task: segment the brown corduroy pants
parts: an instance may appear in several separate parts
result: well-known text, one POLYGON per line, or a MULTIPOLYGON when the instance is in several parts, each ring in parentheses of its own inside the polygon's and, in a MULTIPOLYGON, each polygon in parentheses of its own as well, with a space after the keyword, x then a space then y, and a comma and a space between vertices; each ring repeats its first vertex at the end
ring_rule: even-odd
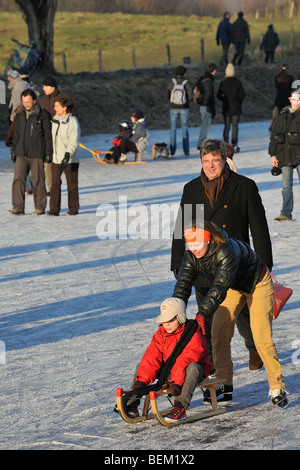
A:
POLYGON ((256 286, 253 292, 250 294, 229 289, 226 298, 214 315, 212 326, 212 339, 214 364, 218 381, 228 385, 232 384, 233 378, 233 366, 231 356, 231 338, 233 337, 235 320, 245 303, 248 304, 250 319, 250 325, 255 345, 258 352, 264 364, 269 384, 269 389, 278 389, 285 388, 282 376, 282 367, 278 360, 276 348, 273 342, 272 335, 272 325, 274 298, 274 290, 272 280, 268 270, 264 277, 256 286))

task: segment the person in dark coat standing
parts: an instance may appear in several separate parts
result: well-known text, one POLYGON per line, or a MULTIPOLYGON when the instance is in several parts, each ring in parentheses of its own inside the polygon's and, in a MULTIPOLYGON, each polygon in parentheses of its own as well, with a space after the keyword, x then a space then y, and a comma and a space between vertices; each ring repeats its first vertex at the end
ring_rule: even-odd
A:
POLYGON ((197 80, 196 87, 200 90, 202 90, 203 96, 201 99, 200 107, 199 110, 201 115, 202 121, 201 129, 199 135, 197 147, 198 151, 200 148, 202 143, 206 138, 211 126, 212 119, 215 117, 215 107, 214 84, 214 76, 216 72, 217 66, 213 63, 209 63, 206 68, 206 72, 197 80))
MULTIPOLYGON (((201 175, 187 183, 184 187, 174 231, 172 243, 171 262, 171 268, 176 279, 185 251, 185 241, 183 235, 184 226, 190 221, 197 219, 197 209, 203 214, 205 219, 214 223, 225 230, 229 236, 250 244, 249 232, 251 232, 254 250, 271 271, 273 265, 272 248, 270 236, 264 208, 257 186, 253 180, 230 170, 226 160, 226 145, 223 141, 216 139, 208 139, 204 141, 200 154, 202 165, 201 175)), ((244 339, 247 348, 250 354, 249 366, 251 370, 259 369, 262 365, 254 344, 250 328, 248 311, 244 309, 237 319, 237 325, 239 332, 244 339)), ((195 293, 198 305, 200 305, 210 286, 205 277, 199 276, 194 283, 195 293)), ((206 329, 208 345, 211 353, 210 330, 208 324, 206 329)))
POLYGON ((237 153, 241 150, 238 146, 238 124, 242 110, 241 105, 245 97, 244 89, 241 81, 233 75, 235 75, 234 67, 230 62, 225 69, 225 79, 220 84, 217 94, 217 98, 222 101, 222 112, 224 116, 224 120, 225 124, 224 128, 223 137, 225 142, 229 142, 229 132, 232 123, 232 137, 231 142, 234 148, 234 152, 237 153))
POLYGON ((281 168, 282 174, 282 179, 283 183, 282 194, 283 201, 280 215, 274 219, 278 222, 286 222, 292 220, 292 213, 294 204, 293 195, 293 171, 296 170, 300 182, 300 88, 292 93, 290 99, 290 106, 283 109, 278 115, 275 121, 271 134, 268 152, 272 159, 272 166, 281 168))
POLYGON ((233 64, 234 66, 237 60, 237 66, 240 66, 243 60, 246 43, 250 44, 250 36, 248 24, 243 17, 243 12, 238 12, 238 19, 233 23, 232 28, 232 42, 235 46, 236 51, 233 58, 233 64))
MULTIPOLYGON (((48 111, 52 118, 53 118, 55 114, 54 105, 56 97, 58 96, 60 92, 57 85, 55 78, 51 76, 47 76, 42 80, 44 96, 43 94, 38 100, 38 104, 42 107, 47 111, 48 111)), ((44 167, 45 169, 45 175, 46 183, 50 193, 52 179, 51 164, 45 163, 44 167)))
POLYGON ((13 207, 9 212, 15 215, 24 214, 25 204, 25 182, 30 170, 32 175, 34 203, 35 209, 33 215, 39 215, 44 214, 47 201, 45 184, 44 161, 51 164, 53 151, 52 141, 50 116, 48 112, 42 108, 36 101, 36 96, 33 90, 27 89, 21 93, 23 106, 17 114, 16 122, 11 150, 11 160, 15 162, 14 173, 14 178, 12 186, 12 199, 13 207))
POLYGON ((229 47, 231 43, 231 32, 232 26, 230 22, 230 18, 231 16, 229 12, 225 12, 223 18, 223 20, 219 23, 217 31, 216 38, 217 45, 221 45, 220 44, 221 41, 222 49, 222 55, 220 61, 220 65, 227 65, 228 63, 228 53, 229 47))
POLYGON ((272 64, 274 61, 274 55, 276 47, 279 45, 279 39, 278 34, 273 30, 273 26, 274 25, 270 24, 267 31, 264 35, 260 46, 260 50, 264 50, 265 54, 265 63, 271 62, 272 64))

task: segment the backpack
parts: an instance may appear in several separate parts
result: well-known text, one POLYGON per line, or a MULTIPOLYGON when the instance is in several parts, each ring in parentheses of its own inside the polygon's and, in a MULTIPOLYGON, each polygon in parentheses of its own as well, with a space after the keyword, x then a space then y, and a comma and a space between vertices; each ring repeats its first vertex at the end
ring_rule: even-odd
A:
POLYGON ((203 82, 209 80, 209 78, 207 78, 205 79, 200 81, 198 85, 200 86, 198 86, 196 85, 193 90, 193 100, 196 104, 201 105, 203 102, 204 95, 205 91, 203 86, 203 82))
POLYGON ((172 78, 172 80, 174 84, 170 97, 170 102, 177 105, 184 105, 187 101, 186 95, 186 91, 184 87, 188 80, 185 80, 181 83, 177 83, 176 79, 172 78))

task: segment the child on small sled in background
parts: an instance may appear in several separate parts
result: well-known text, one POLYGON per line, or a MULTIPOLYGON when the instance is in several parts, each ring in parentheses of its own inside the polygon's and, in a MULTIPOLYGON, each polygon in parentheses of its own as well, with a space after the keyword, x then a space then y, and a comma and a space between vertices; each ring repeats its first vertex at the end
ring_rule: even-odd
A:
MULTIPOLYGON (((175 398, 173 409, 165 417, 167 422, 180 422, 187 418, 185 410, 189 408, 194 391, 198 383, 202 382, 213 368, 209 360, 206 340, 198 326, 194 324, 194 320, 186 320, 186 303, 181 299, 173 297, 165 299, 160 307, 160 314, 155 321, 160 324, 138 366, 136 376, 132 386, 132 390, 142 389, 159 378, 163 365, 170 359, 169 367, 172 366, 171 371, 163 382, 168 384, 172 394, 175 398), (180 346, 179 355, 175 355, 178 350, 177 345, 180 346)), ((139 417, 138 406, 140 401, 136 396, 132 396, 126 403, 128 417, 139 417)))
POLYGON ((129 121, 125 120, 123 120, 118 123, 119 128, 119 132, 118 136, 115 137, 112 142, 113 147, 109 151, 113 153, 108 153, 105 155, 104 162, 111 164, 115 163, 117 164, 121 156, 121 143, 122 139, 130 140, 129 139, 132 134, 132 125, 129 121))

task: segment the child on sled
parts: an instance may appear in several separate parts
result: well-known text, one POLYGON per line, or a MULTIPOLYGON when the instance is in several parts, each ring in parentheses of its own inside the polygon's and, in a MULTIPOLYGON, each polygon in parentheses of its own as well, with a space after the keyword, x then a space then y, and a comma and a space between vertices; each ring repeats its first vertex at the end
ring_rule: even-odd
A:
POLYGON ((121 150, 121 144, 123 139, 127 141, 131 136, 132 134, 132 125, 129 121, 125 120, 123 120, 118 123, 119 128, 119 132, 118 136, 115 137, 112 142, 113 147, 109 151, 113 153, 107 153, 105 156, 104 161, 107 163, 111 164, 115 163, 117 164, 121 156, 122 151, 121 150))
MULTIPOLYGON (((188 409, 196 386, 205 379, 213 368, 209 360, 206 341, 198 326, 191 320, 186 320, 186 306, 185 302, 178 298, 173 297, 165 299, 160 307, 160 314, 155 321, 160 324, 138 366, 136 376, 132 386, 132 390, 142 389, 151 384, 159 377, 163 366, 168 359, 174 361, 170 363, 171 371, 163 382, 168 384, 172 394, 175 398, 173 409, 165 416, 166 421, 173 422, 179 422, 187 418, 184 410, 188 409), (180 345, 182 350, 177 357, 174 350, 177 345, 179 346, 180 338, 184 343, 180 345), (186 328, 190 329, 189 336, 183 334, 186 328)), ((126 404, 128 416, 135 417, 139 416, 137 407, 141 401, 136 397, 140 395, 130 397, 126 404)))

